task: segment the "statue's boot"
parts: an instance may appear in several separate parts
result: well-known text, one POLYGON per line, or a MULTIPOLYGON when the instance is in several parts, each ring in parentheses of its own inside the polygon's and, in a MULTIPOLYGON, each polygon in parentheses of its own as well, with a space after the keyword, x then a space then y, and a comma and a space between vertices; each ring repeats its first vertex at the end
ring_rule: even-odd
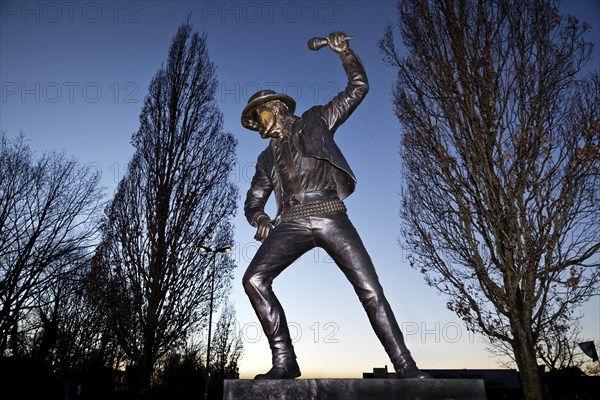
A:
POLYGON ((301 374, 299 367, 296 361, 296 357, 290 337, 287 324, 283 327, 279 327, 277 330, 277 334, 274 338, 269 338, 269 342, 272 352, 272 368, 266 373, 256 375, 255 379, 293 379, 299 377, 301 374))
POLYGON ((399 359, 394 363, 395 369, 399 378, 416 379, 423 379, 430 378, 430 375, 422 371, 417 367, 415 362, 410 354, 407 349, 407 354, 401 355, 399 359))
POLYGON ((273 360, 273 366, 267 373, 255 375, 255 380, 270 379, 293 379, 299 377, 301 373, 298 365, 295 359, 281 359, 273 360))
POLYGON ((430 378, 430 375, 418 369, 416 364, 405 344, 404 338, 389 304, 381 289, 378 288, 366 296, 359 296, 375 332, 393 364, 395 370, 399 378, 430 378))

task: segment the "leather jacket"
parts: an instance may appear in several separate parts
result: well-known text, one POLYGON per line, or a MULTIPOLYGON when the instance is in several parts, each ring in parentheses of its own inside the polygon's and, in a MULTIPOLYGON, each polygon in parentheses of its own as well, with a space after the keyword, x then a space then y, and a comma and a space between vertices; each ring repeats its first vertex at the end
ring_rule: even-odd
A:
MULTIPOLYGON (((311 157, 327 161, 334 166, 334 176, 338 197, 342 200, 349 196, 355 189, 356 178, 341 151, 333 139, 334 134, 338 128, 353 112, 365 97, 369 89, 368 82, 364 68, 359 58, 352 50, 348 49, 340 55, 341 60, 348 79, 347 87, 335 96, 330 102, 324 105, 315 106, 306 111, 292 126, 291 143, 303 157, 311 157)), ((260 216, 267 215, 264 211, 264 207, 271 193, 275 192, 278 211, 277 216, 281 213, 283 207, 282 202, 283 193, 270 145, 259 155, 256 166, 256 171, 246 198, 244 209, 246 217, 252 226, 257 226, 257 221, 260 216)))

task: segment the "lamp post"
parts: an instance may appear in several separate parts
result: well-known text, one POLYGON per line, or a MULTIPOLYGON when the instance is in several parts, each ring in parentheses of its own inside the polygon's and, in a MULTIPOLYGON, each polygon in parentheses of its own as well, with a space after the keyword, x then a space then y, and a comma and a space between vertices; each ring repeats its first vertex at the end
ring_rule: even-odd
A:
POLYGON ((203 253, 213 253, 213 262, 211 274, 210 298, 209 307, 208 339, 207 347, 206 362, 206 367, 205 388, 204 399, 208 400, 209 369, 210 354, 211 346, 212 320, 213 309, 214 295, 214 286, 216 267, 216 259, 217 253, 226 253, 231 252, 232 248, 228 246, 215 249, 205 246, 200 246, 200 251, 203 253))

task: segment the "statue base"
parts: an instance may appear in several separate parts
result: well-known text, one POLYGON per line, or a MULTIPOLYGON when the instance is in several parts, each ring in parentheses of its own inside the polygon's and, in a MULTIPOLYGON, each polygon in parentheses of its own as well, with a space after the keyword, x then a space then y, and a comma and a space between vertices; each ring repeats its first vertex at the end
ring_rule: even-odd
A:
POLYGON ((297 379, 293 380, 225 380, 223 400, 350 400, 415 400, 419 399, 438 400, 486 400, 484 380, 476 379, 297 379))

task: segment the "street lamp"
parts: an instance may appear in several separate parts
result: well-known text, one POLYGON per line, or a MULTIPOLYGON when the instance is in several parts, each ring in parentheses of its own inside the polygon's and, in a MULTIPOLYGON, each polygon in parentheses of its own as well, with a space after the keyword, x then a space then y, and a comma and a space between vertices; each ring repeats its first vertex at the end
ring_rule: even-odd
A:
POLYGON ((217 253, 227 253, 232 251, 232 248, 228 246, 215 249, 203 245, 199 247, 201 253, 213 253, 213 264, 211 274, 211 285, 210 292, 209 313, 208 336, 206 363, 205 391, 204 395, 204 399, 208 400, 208 396, 209 370, 209 365, 211 345, 212 321, 213 308, 214 294, 214 286, 216 267, 216 257, 217 253))

